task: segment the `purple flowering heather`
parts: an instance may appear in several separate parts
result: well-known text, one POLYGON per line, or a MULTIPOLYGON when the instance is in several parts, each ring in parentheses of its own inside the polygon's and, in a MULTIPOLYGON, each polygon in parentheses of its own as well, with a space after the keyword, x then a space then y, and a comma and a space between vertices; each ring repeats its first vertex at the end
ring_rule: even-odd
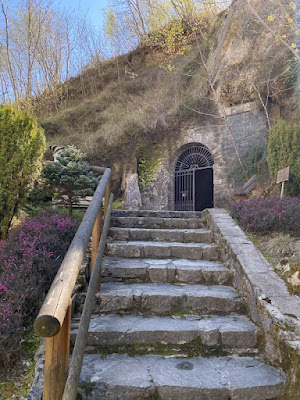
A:
POLYGON ((230 213, 239 223, 246 230, 254 232, 270 232, 275 231, 293 234, 296 236, 300 236, 300 198, 296 198, 286 197, 282 199, 275 197, 268 198, 254 198, 247 200, 240 200, 232 202, 230 206, 230 213))
POLYGON ((7 241, 0 241, 0 367, 9 368, 20 354, 20 344, 26 328, 31 324, 56 273, 78 227, 78 223, 56 214, 37 216, 34 220, 25 219, 19 227, 12 232, 7 241))

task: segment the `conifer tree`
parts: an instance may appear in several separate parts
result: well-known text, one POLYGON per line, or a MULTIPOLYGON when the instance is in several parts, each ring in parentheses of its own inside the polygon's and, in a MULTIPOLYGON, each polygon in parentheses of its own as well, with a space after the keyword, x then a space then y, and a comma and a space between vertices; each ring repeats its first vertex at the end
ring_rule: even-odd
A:
POLYGON ((291 195, 298 196, 300 195, 300 129, 298 124, 291 124, 281 119, 277 124, 273 126, 270 132, 268 143, 268 163, 270 171, 275 180, 278 171, 289 166, 290 168, 290 179, 287 185, 287 193, 291 195))
POLYGON ((74 204, 78 203, 79 198, 85 197, 93 194, 99 180, 84 160, 85 156, 81 151, 72 146, 65 149, 57 158, 56 162, 45 166, 42 172, 42 177, 47 192, 52 195, 55 199, 59 199, 62 203, 66 204, 69 209, 69 216, 72 216, 72 209, 74 204))
POLYGON ((0 108, 0 239, 5 239, 11 224, 13 218, 16 214, 19 206, 37 175, 41 166, 41 161, 45 148, 45 139, 43 129, 39 127, 35 119, 27 112, 16 110, 13 106, 7 105, 1 105, 0 108))

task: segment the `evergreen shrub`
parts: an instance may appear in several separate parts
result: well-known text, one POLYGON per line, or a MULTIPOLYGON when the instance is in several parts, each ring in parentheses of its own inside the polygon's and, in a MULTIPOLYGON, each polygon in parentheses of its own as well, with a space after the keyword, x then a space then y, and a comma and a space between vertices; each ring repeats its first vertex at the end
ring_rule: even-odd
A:
POLYGON ((79 150, 72 146, 68 146, 57 158, 57 162, 44 166, 41 176, 47 193, 55 198, 60 200, 69 207, 69 216, 72 216, 72 208, 74 204, 78 203, 79 198, 93 195, 99 181, 99 177, 91 170, 88 164, 84 161, 85 155, 79 150))
POLYGON ((9 105, 0 105, 0 239, 5 239, 11 224, 13 218, 17 212, 19 206, 24 199, 29 188, 38 174, 41 164, 41 160, 45 147, 45 139, 43 131, 38 125, 35 119, 27 111, 20 111, 9 105))
POLYGON ((286 186, 286 193, 292 196, 300 196, 300 126, 296 124, 291 124, 281 119, 278 123, 271 128, 268 143, 268 163, 270 171, 274 179, 276 180, 277 172, 282 169, 290 166, 290 179, 286 186))

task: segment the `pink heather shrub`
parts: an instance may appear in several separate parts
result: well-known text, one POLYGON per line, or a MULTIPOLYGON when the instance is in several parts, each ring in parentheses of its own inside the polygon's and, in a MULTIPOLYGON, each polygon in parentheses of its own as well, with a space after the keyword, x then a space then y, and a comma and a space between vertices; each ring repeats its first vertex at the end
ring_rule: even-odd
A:
POLYGON ((27 327, 31 325, 57 271, 77 229, 78 224, 70 219, 56 214, 41 215, 32 220, 25 219, 21 225, 13 231, 7 241, 0 241, 0 367, 9 368, 20 355, 21 342, 27 327))
POLYGON ((240 200, 232 202, 230 206, 230 210, 231 214, 245 230, 255 232, 262 232, 260 233, 276 231, 291 234, 296 236, 300 236, 300 198, 293 198, 287 197, 282 199, 275 197, 269 198, 254 198, 247 200, 240 200))

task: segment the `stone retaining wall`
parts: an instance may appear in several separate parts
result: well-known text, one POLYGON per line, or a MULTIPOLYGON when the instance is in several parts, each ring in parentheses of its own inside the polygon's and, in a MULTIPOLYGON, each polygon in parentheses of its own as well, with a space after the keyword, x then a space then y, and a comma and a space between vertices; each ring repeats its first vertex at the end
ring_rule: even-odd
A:
POLYGON ((204 212, 208 222, 208 227, 212 232, 215 243, 219 246, 220 253, 222 260, 234 273, 234 280, 235 286, 245 298, 247 303, 249 316, 261 328, 260 351, 265 359, 280 368, 286 373, 287 381, 286 389, 281 400, 300 400, 300 300, 298 296, 290 295, 284 282, 275 272, 272 267, 239 227, 235 223, 226 211, 222 209, 209 209, 204 212))

